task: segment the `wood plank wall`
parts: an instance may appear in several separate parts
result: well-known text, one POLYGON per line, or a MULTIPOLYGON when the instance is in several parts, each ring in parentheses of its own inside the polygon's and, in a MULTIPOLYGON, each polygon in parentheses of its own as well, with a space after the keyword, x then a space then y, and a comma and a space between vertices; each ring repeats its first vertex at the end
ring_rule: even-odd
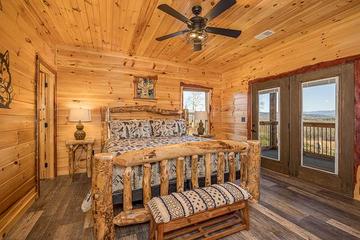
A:
POLYGON ((221 133, 220 137, 232 139, 243 139, 247 137, 247 123, 240 123, 240 116, 247 116, 247 93, 249 81, 260 78, 277 75, 281 73, 288 72, 306 66, 318 63, 355 55, 360 53, 360 31, 352 31, 360 24, 360 12, 345 17, 344 13, 334 16, 328 24, 320 28, 312 28, 308 32, 286 38, 280 43, 273 44, 239 59, 239 67, 226 72, 222 75, 224 86, 222 93, 222 120, 221 133))
POLYGON ((5 235, 9 227, 28 204, 36 196, 35 187, 35 61, 37 51, 49 64, 54 65, 54 53, 45 42, 41 38, 35 28, 34 18, 23 3, 16 1, 1 1, 0 8, 0 52, 4 53, 7 49, 10 54, 10 72, 12 76, 12 80, 14 92, 14 99, 11 105, 11 109, 0 109, 0 117, 1 121, 0 130, 0 239, 5 235))
POLYGON ((201 85, 214 88, 211 105, 212 109, 213 133, 217 134, 217 127, 220 126, 221 74, 192 66, 165 61, 139 57, 131 57, 120 53, 104 52, 100 52, 68 47, 60 47, 57 51, 58 83, 58 114, 57 118, 58 122, 58 137, 57 141, 58 147, 57 157, 58 175, 68 174, 68 158, 65 147, 65 140, 73 138, 73 133, 75 129, 75 123, 71 123, 67 121, 68 112, 71 107, 81 106, 92 109, 92 122, 84 124, 88 137, 96 137, 95 152, 100 152, 101 125, 100 122, 100 107, 110 104, 130 104, 128 105, 137 104, 156 105, 161 108, 172 109, 180 109, 181 104, 180 97, 180 82, 201 85), (135 75, 152 76, 157 75, 156 93, 157 101, 134 100, 133 77, 135 75))

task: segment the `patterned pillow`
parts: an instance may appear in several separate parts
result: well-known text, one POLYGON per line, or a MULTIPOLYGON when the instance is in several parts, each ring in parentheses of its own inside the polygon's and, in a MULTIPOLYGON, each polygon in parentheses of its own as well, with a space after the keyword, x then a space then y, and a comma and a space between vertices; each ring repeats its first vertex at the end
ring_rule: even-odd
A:
POLYGON ((183 119, 178 119, 180 120, 176 120, 178 125, 179 133, 180 136, 186 135, 187 129, 186 121, 183 119))
POLYGON ((128 136, 128 138, 132 139, 133 138, 146 138, 151 137, 151 129, 150 122, 147 120, 132 120, 127 122, 128 136))
POLYGON ((175 120, 151 120, 150 122, 152 130, 152 133, 154 137, 158 137, 175 136, 180 136, 180 133, 177 121, 175 120))
POLYGON ((121 139, 127 139, 128 137, 127 126, 126 122, 118 120, 114 120, 109 122, 110 133, 110 137, 112 138, 121 139))
POLYGON ((125 139, 140 138, 144 138, 151 137, 151 131, 150 122, 147 120, 131 120, 127 121, 119 120, 114 120, 109 122, 110 128, 110 137, 116 139, 125 139))

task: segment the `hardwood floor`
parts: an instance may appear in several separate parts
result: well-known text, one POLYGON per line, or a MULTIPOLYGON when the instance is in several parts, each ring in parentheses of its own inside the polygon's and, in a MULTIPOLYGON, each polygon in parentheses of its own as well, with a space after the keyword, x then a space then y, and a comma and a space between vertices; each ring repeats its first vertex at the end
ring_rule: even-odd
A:
MULTIPOLYGON (((250 207, 250 231, 244 231, 225 238, 230 240, 239 239, 269 239, 273 240, 284 239, 310 239, 343 240, 360 239, 360 203, 316 186, 308 184, 292 178, 264 171, 261 182, 261 199, 259 203, 252 203, 250 207)), ((27 212, 22 220, 18 223, 16 228, 9 234, 8 239, 14 240, 27 239, 92 239, 91 215, 82 213, 80 207, 82 200, 90 186, 90 180, 84 174, 75 176, 73 184, 69 177, 63 176, 51 181, 45 181, 41 183, 41 196, 27 212)), ((148 231, 148 223, 124 228, 116 228, 117 239, 132 240, 139 239, 147 239, 148 231)))

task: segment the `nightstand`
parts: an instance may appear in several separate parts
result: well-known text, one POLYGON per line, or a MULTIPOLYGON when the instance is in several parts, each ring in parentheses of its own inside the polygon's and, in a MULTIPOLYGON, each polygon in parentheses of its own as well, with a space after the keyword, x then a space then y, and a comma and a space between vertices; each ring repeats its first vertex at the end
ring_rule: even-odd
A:
POLYGON ((95 140, 96 139, 86 139, 84 140, 70 140, 65 142, 68 151, 69 161, 69 174, 73 181, 74 172, 75 174, 77 170, 78 170, 80 166, 79 165, 80 158, 76 160, 75 154, 78 149, 82 149, 86 154, 86 169, 87 175, 90 179, 91 175, 92 165, 92 153, 95 140))

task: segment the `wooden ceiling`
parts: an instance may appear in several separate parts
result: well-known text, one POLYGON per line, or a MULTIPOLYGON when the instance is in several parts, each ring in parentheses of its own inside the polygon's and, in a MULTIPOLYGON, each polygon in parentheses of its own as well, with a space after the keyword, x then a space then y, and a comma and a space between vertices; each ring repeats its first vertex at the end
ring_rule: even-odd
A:
POLYGON ((132 55, 149 57, 216 68, 229 69, 236 67, 239 59, 255 52, 261 52, 262 49, 271 45, 275 46, 285 38, 298 35, 306 35, 308 31, 318 25, 320 28, 329 21, 339 21, 338 15, 344 17, 358 13, 360 9, 360 0, 238 0, 237 4, 211 22, 211 26, 239 29, 244 32, 237 40, 220 36, 210 35, 204 48, 201 52, 193 52, 190 44, 187 44, 185 37, 181 36, 161 42, 156 41, 155 38, 169 33, 184 29, 185 24, 158 10, 157 5, 167 3, 180 12, 189 17, 191 16, 191 7, 197 3, 202 5, 204 14, 220 0, 61 0, 15 0, 20 7, 24 7, 31 12, 37 24, 36 28, 45 39, 53 44, 62 45, 67 45, 104 50, 116 51, 132 55), (275 31, 274 35, 261 41, 255 39, 254 36, 268 29, 275 31))

